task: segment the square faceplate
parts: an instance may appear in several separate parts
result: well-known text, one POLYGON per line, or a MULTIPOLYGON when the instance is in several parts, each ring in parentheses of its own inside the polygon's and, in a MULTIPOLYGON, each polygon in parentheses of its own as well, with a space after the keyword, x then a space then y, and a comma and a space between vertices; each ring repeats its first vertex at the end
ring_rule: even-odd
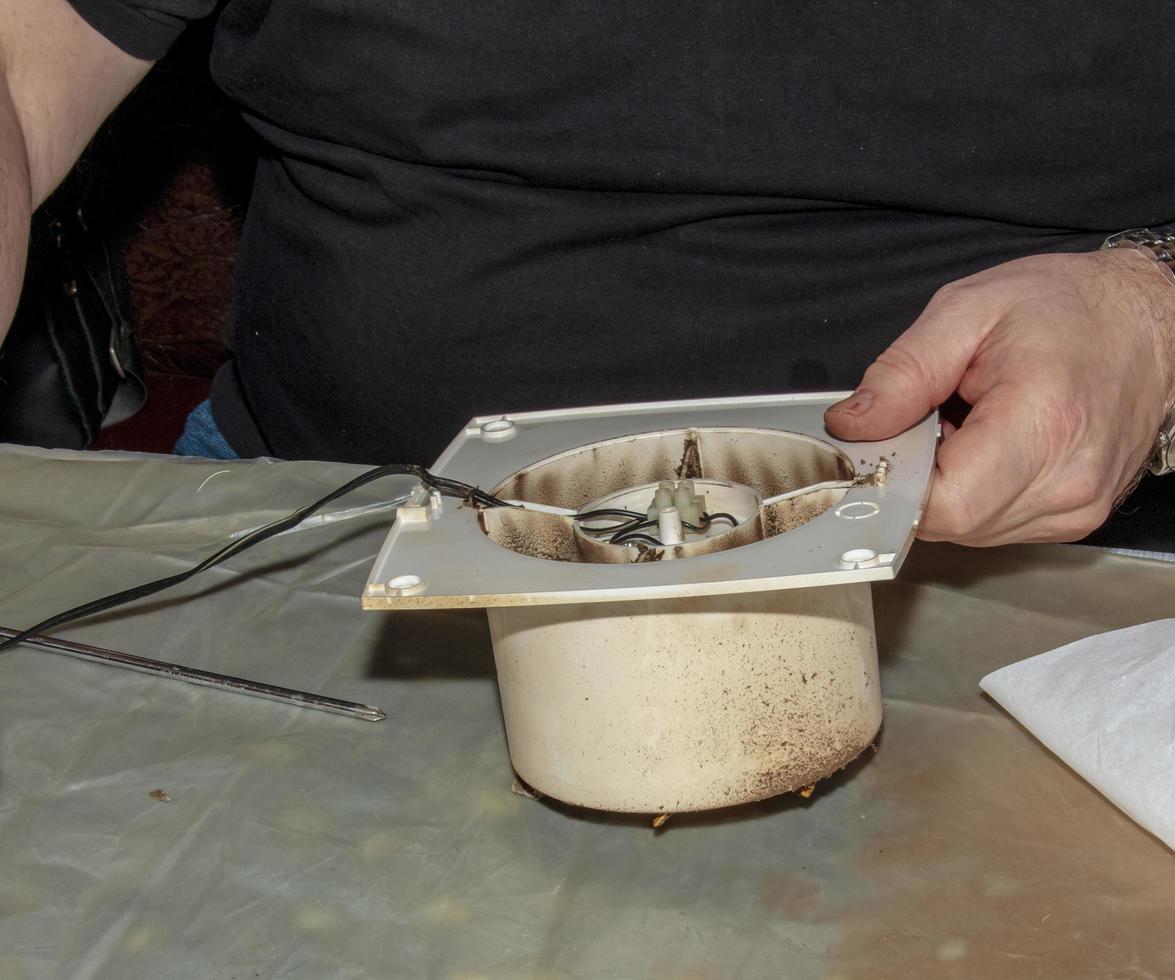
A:
POLYGON ((542 505, 548 513, 523 515, 536 526, 518 527, 518 511, 491 513, 419 488, 398 516, 377 558, 362 596, 366 609, 459 608, 633 600, 814 587, 893 578, 910 546, 928 492, 938 434, 937 414, 890 440, 854 444, 829 437, 823 423, 823 411, 848 392, 663 402, 474 418, 440 457, 432 472, 478 486, 504 498, 542 505), (577 510, 624 488, 687 477, 719 479, 750 488, 768 502, 809 486, 827 487, 779 504, 764 521, 772 535, 727 549, 665 560, 655 550, 625 564, 576 561, 565 536, 567 521, 550 513, 577 510), (502 516, 514 522, 506 534, 500 527, 502 516))

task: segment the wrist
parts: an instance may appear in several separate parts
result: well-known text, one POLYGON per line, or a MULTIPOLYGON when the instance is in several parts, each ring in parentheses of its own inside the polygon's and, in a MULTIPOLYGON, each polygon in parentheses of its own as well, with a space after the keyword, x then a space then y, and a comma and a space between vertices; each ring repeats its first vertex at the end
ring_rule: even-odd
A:
POLYGON ((1132 276, 1145 277, 1136 279, 1134 310, 1152 329, 1157 370, 1162 380, 1161 420, 1153 447, 1142 468, 1160 476, 1175 471, 1175 234, 1143 228, 1121 232, 1111 236, 1103 243, 1102 250, 1121 249, 1116 257, 1130 262, 1132 276))

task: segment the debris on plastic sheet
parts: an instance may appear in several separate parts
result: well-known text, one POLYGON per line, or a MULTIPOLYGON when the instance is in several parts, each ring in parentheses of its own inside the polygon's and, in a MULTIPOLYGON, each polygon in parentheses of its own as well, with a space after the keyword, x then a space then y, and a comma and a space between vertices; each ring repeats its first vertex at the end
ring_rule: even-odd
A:
POLYGON ((153 799, 159 802, 163 802, 168 803, 172 802, 171 798, 167 792, 159 787, 150 791, 148 795, 153 799))
POLYGON ((1175 619, 1166 619, 1086 638, 991 673, 980 681, 980 686, 1060 758, 1135 821, 1175 850, 1175 741, 1171 738, 1175 717, 1175 619))
POLYGON ((231 469, 225 469, 217 470, 205 478, 200 484, 194 492, 198 495, 208 484, 211 481, 218 476, 232 473, 231 469))

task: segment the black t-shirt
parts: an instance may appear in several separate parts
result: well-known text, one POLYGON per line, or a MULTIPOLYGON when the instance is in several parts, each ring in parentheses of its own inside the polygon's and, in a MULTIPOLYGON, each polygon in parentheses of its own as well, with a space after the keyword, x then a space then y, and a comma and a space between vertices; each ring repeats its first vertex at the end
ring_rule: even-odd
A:
MULTIPOLYGON (((229 0, 219 6, 212 73, 261 137, 262 150, 240 255, 234 316, 236 372, 218 378, 213 413, 239 452, 368 462, 431 461, 473 414, 608 402, 851 387, 871 358, 908 325, 940 284, 1019 255, 1095 247, 1109 231, 1175 220, 1170 14, 1163 5, 938 2, 921 4, 828 0, 679 3, 387 0, 229 0)), ((190 19, 211 14, 215 0, 71 0, 88 21, 132 55, 158 58, 190 19)))

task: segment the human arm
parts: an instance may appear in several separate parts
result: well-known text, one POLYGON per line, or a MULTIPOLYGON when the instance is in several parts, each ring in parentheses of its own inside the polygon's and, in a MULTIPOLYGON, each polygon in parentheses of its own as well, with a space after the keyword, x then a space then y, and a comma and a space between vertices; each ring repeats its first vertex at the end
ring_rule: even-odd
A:
POLYGON ((126 54, 87 24, 65 0, 6 0, 0 7, 0 341, 6 334, 18 301, 23 278, 31 214, 67 173, 104 119, 146 74, 152 63, 126 54))
POLYGON ((919 536, 981 546, 1021 541, 1077 540, 1100 526, 1143 465, 1175 393, 1175 287, 1155 263, 1135 250, 1116 250, 1087 253, 1042 255, 1011 261, 940 289, 917 321, 867 369, 857 394, 829 410, 825 423, 837 437, 869 440, 892 436, 956 393, 972 408, 959 430, 947 424, 919 536))

